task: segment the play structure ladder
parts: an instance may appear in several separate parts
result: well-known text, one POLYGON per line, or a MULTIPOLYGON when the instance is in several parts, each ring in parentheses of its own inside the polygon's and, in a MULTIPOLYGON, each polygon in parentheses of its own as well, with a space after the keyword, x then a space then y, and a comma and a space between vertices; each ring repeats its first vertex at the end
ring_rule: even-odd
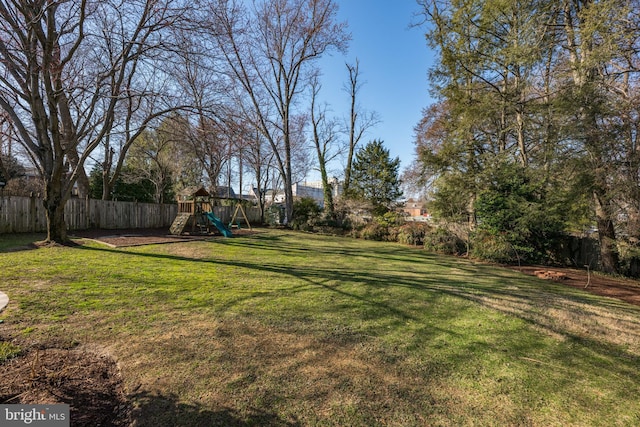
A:
POLYGON ((179 213, 176 217, 173 223, 170 228, 170 233, 174 235, 179 235, 183 233, 184 229, 189 221, 191 214, 187 213, 179 213))

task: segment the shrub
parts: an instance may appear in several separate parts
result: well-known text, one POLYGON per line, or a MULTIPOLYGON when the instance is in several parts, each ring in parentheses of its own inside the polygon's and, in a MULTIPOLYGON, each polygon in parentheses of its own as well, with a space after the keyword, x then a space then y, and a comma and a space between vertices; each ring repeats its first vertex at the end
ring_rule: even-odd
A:
POLYGON ((296 230, 310 231, 320 217, 321 209, 320 207, 313 198, 304 197, 294 201, 293 210, 293 220, 291 224, 291 227, 296 230))
POLYGON ((518 248, 511 243, 505 233, 497 234, 491 233, 485 230, 478 230, 471 235, 471 257, 493 262, 510 264, 519 262, 526 249, 520 248, 523 253, 518 253, 518 248))
POLYGON ((285 215, 284 207, 280 205, 274 204, 266 209, 265 214, 265 220, 268 225, 273 226, 277 226, 283 223, 285 215))
POLYGON ((510 160, 500 159, 488 170, 483 190, 478 194, 474 204, 479 228, 473 239, 474 243, 474 253, 484 259, 500 262, 513 262, 523 260, 528 262, 545 263, 553 259, 552 251, 558 239, 562 236, 566 219, 568 215, 566 195, 560 191, 553 189, 534 172, 510 160))
POLYGON ((389 228, 386 226, 376 221, 371 221, 361 229, 360 229, 358 233, 359 237, 368 240, 382 241, 389 240, 389 228))
POLYGON ((620 268, 623 275, 630 277, 640 277, 640 247, 638 244, 634 244, 623 240, 618 242, 618 248, 620 256, 620 268))
POLYGON ((409 245, 420 246, 424 245, 425 241, 425 235, 431 231, 431 226, 427 224, 418 222, 407 222, 398 228, 397 238, 397 242, 409 245))
POLYGON ((464 254, 466 247, 465 242, 452 232, 444 228, 440 227, 435 230, 425 234, 424 239, 424 247, 426 250, 438 253, 450 255, 459 255, 464 254))
POLYGON ((374 218, 376 222, 384 226, 391 227, 400 225, 404 223, 404 218, 399 213, 390 211, 374 218))

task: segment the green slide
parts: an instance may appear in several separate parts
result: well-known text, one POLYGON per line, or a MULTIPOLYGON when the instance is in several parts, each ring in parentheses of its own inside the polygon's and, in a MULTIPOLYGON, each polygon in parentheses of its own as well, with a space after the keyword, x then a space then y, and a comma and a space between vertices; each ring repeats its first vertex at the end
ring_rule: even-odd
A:
POLYGON ((233 235, 231 231, 224 225, 222 221, 211 212, 207 212, 206 215, 210 222, 226 237, 233 237, 233 235))

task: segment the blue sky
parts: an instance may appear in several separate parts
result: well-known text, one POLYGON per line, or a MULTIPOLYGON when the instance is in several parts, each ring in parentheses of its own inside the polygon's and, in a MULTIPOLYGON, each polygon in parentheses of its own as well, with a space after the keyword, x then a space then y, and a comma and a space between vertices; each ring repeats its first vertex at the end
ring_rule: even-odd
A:
POLYGON ((339 6, 338 17, 340 21, 347 21, 352 37, 348 53, 344 55, 335 53, 322 59, 320 64, 323 73, 321 98, 330 105, 332 112, 341 117, 348 117, 349 96, 343 89, 349 77, 344 62, 354 63, 358 58, 360 69, 360 78, 363 83, 357 100, 363 109, 376 111, 382 121, 363 136, 362 145, 373 139, 383 140, 392 157, 400 157, 402 170, 414 159, 413 129, 420 118, 422 110, 431 103, 427 74, 433 58, 424 38, 425 27, 411 27, 411 23, 416 21, 414 14, 420 9, 414 0, 335 0, 339 6))

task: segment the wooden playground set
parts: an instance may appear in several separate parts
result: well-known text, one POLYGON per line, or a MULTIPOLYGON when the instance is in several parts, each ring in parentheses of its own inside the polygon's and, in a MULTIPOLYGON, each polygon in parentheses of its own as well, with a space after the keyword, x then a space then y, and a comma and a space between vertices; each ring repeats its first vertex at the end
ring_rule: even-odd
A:
POLYGON ((178 212, 170 228, 170 233, 174 235, 180 235, 184 234, 195 235, 201 235, 212 234, 217 231, 226 237, 233 237, 232 228, 241 228, 241 219, 246 228, 252 229, 240 199, 232 199, 212 196, 204 187, 186 189, 180 193, 178 200, 178 212), (235 204, 234 212, 229 222, 225 223, 217 216, 214 213, 214 207, 220 200, 225 200, 230 201, 235 204))

